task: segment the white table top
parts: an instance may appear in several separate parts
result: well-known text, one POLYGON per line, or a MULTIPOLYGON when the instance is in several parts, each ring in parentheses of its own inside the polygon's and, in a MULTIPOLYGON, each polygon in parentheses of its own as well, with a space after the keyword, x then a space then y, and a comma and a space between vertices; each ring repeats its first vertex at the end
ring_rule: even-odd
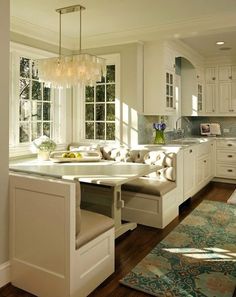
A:
POLYGON ((68 180, 78 180, 82 182, 105 185, 110 186, 118 186, 123 184, 138 177, 145 175, 156 170, 157 167, 144 164, 134 163, 130 163, 107 161, 80 163, 54 163, 50 161, 26 160, 24 161, 22 160, 17 162, 10 164, 10 171, 27 173, 30 174, 37 174, 57 178, 68 180))

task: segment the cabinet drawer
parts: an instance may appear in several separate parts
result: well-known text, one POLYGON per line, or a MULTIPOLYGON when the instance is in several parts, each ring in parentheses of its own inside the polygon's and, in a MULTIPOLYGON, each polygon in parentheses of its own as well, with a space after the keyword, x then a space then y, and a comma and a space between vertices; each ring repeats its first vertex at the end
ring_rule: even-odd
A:
POLYGON ((200 157, 202 156, 210 153, 211 145, 211 143, 209 142, 205 142, 207 143, 202 143, 197 146, 197 156, 200 157))
POLYGON ((225 148, 229 149, 233 148, 231 149, 236 149, 236 141, 234 140, 217 140, 216 143, 217 148, 225 148))
POLYGON ((217 161, 223 162, 234 163, 236 162, 236 152, 229 151, 225 150, 217 150, 216 155, 217 161))
POLYGON ((230 166, 218 164, 216 166, 216 177, 232 178, 235 179, 236 177, 236 166, 234 167, 235 166, 230 166))

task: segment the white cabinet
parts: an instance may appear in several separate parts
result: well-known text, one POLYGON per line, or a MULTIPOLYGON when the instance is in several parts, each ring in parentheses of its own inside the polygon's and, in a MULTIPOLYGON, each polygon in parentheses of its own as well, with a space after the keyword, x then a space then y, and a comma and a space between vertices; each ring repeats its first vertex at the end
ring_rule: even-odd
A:
POLYGON ((196 175, 196 191, 200 190, 203 187, 212 179, 213 175, 212 157, 213 149, 212 151, 213 142, 208 142, 198 145, 197 150, 197 156, 196 175))
POLYGON ((195 164, 196 158, 196 146, 191 146, 189 147, 184 149, 183 156, 184 169, 183 180, 183 187, 184 197, 184 201, 190 197, 195 194, 195 185, 196 173, 195 175, 196 169, 196 162, 195 164))
POLYGON ((208 113, 212 113, 216 112, 216 108, 217 90, 217 85, 214 83, 208 84, 207 82, 205 89, 205 112, 208 113))
POLYGON ((176 115, 175 85, 175 57, 174 52, 167 47, 165 43, 161 42, 150 42, 145 44, 144 51, 144 115, 176 115))
POLYGON ((231 81, 233 82, 220 82, 219 85, 219 112, 224 113, 228 113, 228 112, 232 113, 236 113, 236 81, 231 81))
POLYGON ((236 140, 225 140, 221 139, 223 140, 216 140, 216 177, 227 178, 232 179, 236 179, 236 140))
POLYGON ((207 67, 205 73, 206 83, 215 83, 217 80, 217 67, 207 67))
POLYGON ((214 176, 214 168, 213 164, 214 156, 214 141, 206 141, 208 142, 201 143, 184 149, 183 156, 184 169, 183 178, 183 183, 184 201, 191 197, 195 194, 211 181, 214 176))
POLYGON ((232 65, 228 65, 226 66, 219 66, 218 74, 219 80, 220 81, 229 81, 236 80, 236 66, 232 65))
POLYGON ((217 110, 217 86, 217 77, 218 79, 217 71, 217 67, 207 67, 205 71, 205 78, 206 82, 205 91, 205 112, 208 113, 215 113, 217 110))

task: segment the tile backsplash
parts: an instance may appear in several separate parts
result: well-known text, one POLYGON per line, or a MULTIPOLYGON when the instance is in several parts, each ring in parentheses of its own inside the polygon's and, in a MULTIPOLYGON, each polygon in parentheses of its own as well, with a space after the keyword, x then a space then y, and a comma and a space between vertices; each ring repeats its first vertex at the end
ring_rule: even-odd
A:
MULTIPOLYGON (((221 136, 228 137, 236 137, 236 117, 201 117, 197 116, 199 117, 188 117, 192 125, 191 126, 191 130, 189 134, 188 132, 189 135, 198 136, 200 135, 200 124, 203 123, 219 123, 221 127, 221 136)), ((183 127, 185 127, 185 122, 183 122, 183 127)))
MULTIPOLYGON (((221 127, 221 132, 222 136, 227 137, 236 137, 236 117, 213 117, 200 116, 196 117, 187 117, 188 121, 182 121, 182 127, 185 131, 185 137, 200 136, 200 123, 219 123, 221 127)), ((161 116, 150 116, 138 115, 138 144, 149 144, 153 143, 154 135, 153 127, 153 123, 161 120, 161 116)), ((176 133, 172 131, 165 131, 166 142, 167 142, 178 137, 176 133)), ((164 117, 165 122, 168 121, 168 117, 164 117)))

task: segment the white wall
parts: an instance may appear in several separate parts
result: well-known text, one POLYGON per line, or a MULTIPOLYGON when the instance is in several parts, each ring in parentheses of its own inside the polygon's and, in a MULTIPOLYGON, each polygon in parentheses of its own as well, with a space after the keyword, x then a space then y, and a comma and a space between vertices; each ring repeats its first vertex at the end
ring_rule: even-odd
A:
POLYGON ((8 156, 9 138, 9 128, 8 130, 9 122, 9 56, 9 14, 10 16, 9 7, 9 0, 1 0, 0 3, 0 63, 1 67, 0 90, 0 140, 1 138, 0 145, 0 265, 8 260, 8 215, 9 211, 8 206, 8 166, 9 160, 8 156))

